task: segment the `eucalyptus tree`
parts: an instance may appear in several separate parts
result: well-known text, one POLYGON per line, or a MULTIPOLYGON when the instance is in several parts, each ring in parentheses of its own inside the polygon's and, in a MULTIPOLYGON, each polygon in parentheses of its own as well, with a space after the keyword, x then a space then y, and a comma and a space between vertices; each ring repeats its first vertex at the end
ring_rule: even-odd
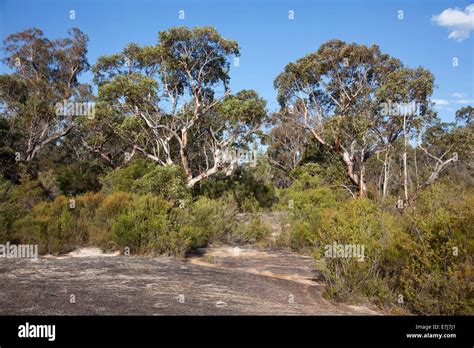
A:
POLYGON ((455 115, 457 123, 466 127, 468 127, 473 126, 474 116, 474 108, 471 106, 466 106, 456 111, 455 115))
POLYGON ((0 100, 2 116, 8 121, 11 132, 16 135, 16 140, 12 147, 20 156, 22 160, 31 161, 48 145, 66 136, 74 127, 74 112, 64 112, 58 105, 66 106, 75 101, 89 100, 91 93, 89 86, 80 82, 78 78, 80 74, 87 70, 89 66, 86 55, 88 37, 77 28, 70 29, 68 38, 52 40, 46 38, 41 30, 34 28, 10 35, 5 39, 3 50, 6 57, 2 60, 13 72, 0 75, 0 100))
POLYGON ((472 122, 473 107, 467 106, 456 111, 456 122, 448 123, 439 120, 428 127, 424 132, 419 134, 417 146, 421 149, 424 156, 423 161, 423 171, 424 177, 417 190, 430 185, 438 179, 443 171, 451 164, 459 161, 463 165, 472 168, 472 162, 474 154, 474 126, 472 122))
POLYGON ((268 146, 266 154, 266 158, 274 173, 274 178, 278 186, 288 186, 291 184, 290 173, 300 164, 308 137, 306 133, 301 129, 293 126, 287 122, 280 122, 272 127, 265 139, 265 141, 268 146))
POLYGON ((281 108, 280 117, 311 134, 318 142, 340 156, 346 165, 348 177, 358 187, 360 196, 365 196, 367 192, 365 162, 378 152, 388 150, 404 131, 407 135, 417 122, 428 122, 430 116, 429 99, 433 86, 433 77, 430 72, 422 68, 411 69, 404 66, 399 60, 381 52, 377 45, 369 47, 352 43, 348 44, 340 40, 332 40, 325 43, 315 52, 309 54, 293 63, 289 63, 275 80, 274 85, 278 92, 278 97, 281 108))
MULTIPOLYGON (((94 126, 102 127, 102 132, 114 134, 121 149, 128 154, 128 159, 138 152, 162 166, 179 165, 184 169, 190 188, 205 178, 220 172, 231 172, 237 163, 222 155, 228 147, 243 147, 258 134, 260 125, 266 117, 265 102, 253 91, 242 91, 233 95, 229 88, 231 58, 239 55, 239 48, 236 41, 223 38, 215 29, 208 27, 193 28, 179 27, 159 32, 157 45, 141 46, 131 43, 120 53, 100 57, 93 69, 95 82, 98 86, 97 117, 86 122, 87 127, 94 126)), ((109 157, 106 137, 97 132, 84 137, 86 143, 105 158, 109 157)))

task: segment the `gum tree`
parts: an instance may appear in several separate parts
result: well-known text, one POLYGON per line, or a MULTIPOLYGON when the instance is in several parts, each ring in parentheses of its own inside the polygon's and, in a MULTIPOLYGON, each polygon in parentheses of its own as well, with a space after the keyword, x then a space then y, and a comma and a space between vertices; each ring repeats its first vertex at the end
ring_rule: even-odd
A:
POLYGON ((21 154, 22 159, 29 161, 33 160, 46 146, 66 136, 74 127, 73 114, 59 115, 56 111, 56 103, 64 103, 64 101, 81 100, 90 96, 89 87, 79 82, 78 76, 89 68, 86 56, 88 37, 78 29, 74 28, 69 31, 69 37, 64 39, 50 40, 46 38, 41 30, 33 28, 9 36, 5 39, 3 50, 5 54, 4 62, 13 72, 9 74, 0 75, 0 102, 2 106, 2 116, 8 120, 11 132, 16 134, 17 141, 11 146, 21 154))
POLYGON ((366 161, 378 152, 386 150, 396 141, 405 128, 406 135, 416 122, 429 118, 429 96, 432 92, 433 78, 430 72, 422 68, 410 69, 404 66, 399 60, 381 52, 378 46, 367 47, 363 45, 349 44, 339 40, 333 40, 324 44, 315 52, 287 65, 284 70, 276 79, 274 83, 281 107, 280 117, 311 134, 318 142, 340 156, 346 165, 348 177, 358 189, 360 197, 367 195, 366 174, 366 161), (417 105, 416 111, 407 115, 399 106, 408 104, 417 105))
POLYGON ((418 142, 418 148, 422 151, 423 171, 426 177, 416 190, 419 190, 434 183, 448 166, 457 162, 470 168, 472 165, 474 138, 473 132, 474 128, 472 121, 473 109, 470 105, 456 111, 456 121, 451 123, 445 123, 438 120, 428 127, 421 135, 420 131, 418 142))
POLYGON ((307 140, 308 136, 302 129, 298 128, 287 122, 278 122, 273 126, 264 141, 268 144, 266 159, 273 169, 274 173, 274 178, 278 186, 289 186, 291 183, 290 173, 300 164, 307 140))
MULTIPOLYGON (((244 147, 258 134, 260 125, 266 117, 265 102, 253 91, 242 91, 232 95, 229 86, 230 57, 239 55, 239 49, 236 41, 223 38, 215 29, 208 27, 189 29, 184 26, 159 32, 157 45, 141 47, 130 43, 121 53, 101 57, 93 68, 95 81, 99 87, 97 117, 86 126, 99 123, 104 132, 111 132, 119 139, 124 151, 129 153, 128 159, 138 152, 162 166, 179 165, 183 168, 190 188, 201 180, 219 172, 233 172, 236 161, 227 159, 221 154, 229 147, 244 147)), ((99 133, 85 137, 85 143, 104 157, 108 156, 105 136, 101 138, 99 133)))

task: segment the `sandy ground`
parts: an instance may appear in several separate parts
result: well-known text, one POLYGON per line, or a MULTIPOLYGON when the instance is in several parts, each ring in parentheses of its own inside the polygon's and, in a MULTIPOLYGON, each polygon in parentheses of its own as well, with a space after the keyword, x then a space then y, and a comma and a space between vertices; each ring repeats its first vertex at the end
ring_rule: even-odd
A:
POLYGON ((312 258, 285 251, 262 251, 250 248, 228 247, 214 247, 201 250, 199 255, 183 260, 164 257, 139 257, 105 254, 94 248, 84 248, 59 257, 48 255, 37 260, 17 259, 0 259, 0 315, 341 315, 382 314, 377 311, 361 306, 351 306, 332 303, 321 297, 321 285, 314 281, 314 262, 312 258))

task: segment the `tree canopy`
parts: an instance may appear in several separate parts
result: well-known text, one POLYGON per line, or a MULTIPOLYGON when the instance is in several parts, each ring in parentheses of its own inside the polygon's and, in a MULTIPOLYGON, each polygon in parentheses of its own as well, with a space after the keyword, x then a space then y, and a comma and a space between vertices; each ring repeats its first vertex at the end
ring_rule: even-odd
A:
POLYGON ((404 66, 399 60, 381 52, 377 45, 369 47, 357 44, 349 44, 339 40, 333 40, 323 44, 315 53, 309 54, 293 63, 289 63, 274 82, 281 108, 280 116, 294 125, 308 131, 321 144, 340 154, 347 167, 347 175, 359 189, 362 196, 366 195, 365 162, 379 151, 386 149, 394 143, 405 128, 410 129, 430 121, 429 97, 432 93, 434 78, 430 72, 422 68, 411 69, 404 66), (389 106, 402 104, 417 106, 413 110, 405 111, 389 106))

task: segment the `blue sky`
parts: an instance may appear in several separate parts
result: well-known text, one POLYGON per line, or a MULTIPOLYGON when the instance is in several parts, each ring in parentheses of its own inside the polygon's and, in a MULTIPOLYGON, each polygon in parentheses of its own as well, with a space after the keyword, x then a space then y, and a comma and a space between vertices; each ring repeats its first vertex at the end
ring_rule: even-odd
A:
MULTIPOLYGON (((445 120, 452 120, 456 109, 474 102, 474 81, 472 22, 455 24, 467 18, 459 13, 474 1, 398 0, 375 1, 337 0, 328 1, 250 0, 215 1, 211 0, 164 1, 132 0, 0 0, 0 36, 3 40, 7 35, 31 27, 39 27, 50 38, 64 37, 70 27, 77 27, 90 36, 88 60, 92 65, 100 55, 118 52, 128 43, 151 44, 156 43, 157 32, 174 26, 213 26, 225 37, 237 40, 241 48, 240 66, 231 68, 231 88, 235 91, 246 88, 255 89, 268 101, 269 110, 275 110, 278 106, 272 82, 287 63, 316 50, 325 41, 335 38, 368 45, 377 44, 383 51, 401 59, 403 63, 411 67, 422 66, 430 70, 436 78, 436 88, 432 98, 438 102, 439 115, 445 120), (432 18, 450 8, 437 21, 432 18), (185 20, 179 18, 179 10, 184 10, 185 20), (75 20, 70 19, 70 10, 75 10, 75 20), (290 10, 294 11, 294 19, 290 20, 288 16, 290 10), (453 58, 458 58, 458 67, 453 67, 453 58), (398 18, 399 10, 403 11, 403 19, 398 18)), ((0 64, 0 73, 7 72, 6 68, 0 64)), ((85 75, 83 79, 88 80, 91 75, 85 75)))

